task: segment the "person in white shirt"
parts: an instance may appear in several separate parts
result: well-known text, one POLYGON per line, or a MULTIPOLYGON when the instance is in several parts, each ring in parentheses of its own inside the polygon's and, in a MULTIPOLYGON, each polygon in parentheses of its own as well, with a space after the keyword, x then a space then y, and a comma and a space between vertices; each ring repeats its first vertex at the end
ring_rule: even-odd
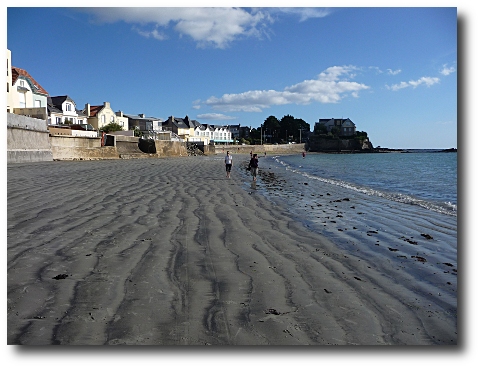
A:
POLYGON ((230 178, 230 174, 233 162, 233 158, 231 154, 227 150, 227 154, 225 157, 226 176, 228 178, 230 178))

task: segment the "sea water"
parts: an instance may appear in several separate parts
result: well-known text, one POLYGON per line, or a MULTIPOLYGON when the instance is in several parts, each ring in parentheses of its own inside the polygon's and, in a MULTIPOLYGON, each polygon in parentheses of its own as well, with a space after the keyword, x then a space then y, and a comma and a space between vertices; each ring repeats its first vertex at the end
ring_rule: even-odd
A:
POLYGON ((390 201, 401 202, 423 207, 432 211, 456 216, 457 210, 457 153, 429 152, 431 151, 417 152, 409 153, 359 154, 309 154, 304 157, 300 155, 280 156, 274 157, 275 162, 287 170, 300 176, 312 179, 312 182, 317 181, 334 185, 373 196, 382 197, 390 201))
POLYGON ((406 153, 330 154, 315 153, 282 155, 260 155, 258 180, 254 184, 247 171, 243 173, 245 189, 256 195, 265 196, 294 219, 303 222, 307 228, 324 236, 337 245, 340 252, 350 257, 354 256, 388 275, 394 280, 427 295, 430 301, 456 313, 457 269, 457 152, 433 152, 426 149, 406 153))

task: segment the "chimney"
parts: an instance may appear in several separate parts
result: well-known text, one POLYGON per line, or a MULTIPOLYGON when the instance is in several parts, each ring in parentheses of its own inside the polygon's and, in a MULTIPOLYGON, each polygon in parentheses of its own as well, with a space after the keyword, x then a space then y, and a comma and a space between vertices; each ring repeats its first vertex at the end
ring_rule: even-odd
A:
POLYGON ((86 117, 90 117, 90 104, 86 103, 88 104, 85 104, 85 114, 88 116, 86 117))
POLYGON ((104 107, 110 108, 110 103, 108 102, 104 102, 104 107))
POLYGON ((145 118, 145 114, 141 113, 143 114, 137 114, 140 116, 138 117, 145 118))

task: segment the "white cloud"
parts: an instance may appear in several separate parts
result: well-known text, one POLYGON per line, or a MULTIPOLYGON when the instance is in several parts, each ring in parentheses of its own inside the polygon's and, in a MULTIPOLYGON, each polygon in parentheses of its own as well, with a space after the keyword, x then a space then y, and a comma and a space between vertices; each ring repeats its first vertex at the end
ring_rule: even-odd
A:
POLYGON ((327 16, 331 14, 332 10, 327 8, 316 8, 308 7, 304 8, 294 7, 283 7, 279 8, 268 8, 273 13, 278 12, 283 13, 289 15, 294 15, 299 17, 301 22, 305 21, 311 18, 322 18, 327 16))
POLYGON ((370 66, 369 68, 368 66, 368 69, 373 70, 377 73, 375 74, 381 74, 384 72, 378 67, 374 66, 370 66))
POLYGON ((151 30, 153 31, 143 31, 137 28, 138 27, 133 27, 132 29, 142 36, 148 38, 152 37, 153 38, 162 41, 168 39, 168 35, 167 37, 163 32, 160 32, 156 29, 151 30))
POLYGON ((444 64, 443 67, 443 69, 439 72, 443 75, 447 76, 452 73, 456 71, 455 67, 447 67, 447 64, 444 64))
POLYGON ((212 96, 204 102, 214 109, 222 111, 233 111, 260 112, 264 109, 273 105, 298 104, 309 104, 313 102, 328 103, 337 103, 350 93, 354 98, 358 97, 358 92, 370 88, 364 84, 348 81, 356 75, 352 72, 357 69, 352 66, 335 66, 327 69, 318 75, 317 79, 307 80, 285 88, 283 91, 269 90, 259 90, 249 91, 237 94, 225 94, 219 98, 212 96))
POLYGON ((421 85, 425 85, 429 87, 440 82, 440 79, 436 77, 423 77, 415 81, 414 80, 407 82, 402 81, 401 83, 392 85, 391 86, 387 86, 387 89, 390 89, 394 91, 398 91, 398 90, 410 87, 415 88, 421 85))
POLYGON ((164 31, 172 30, 178 33, 180 37, 185 36, 191 37, 197 43, 198 47, 212 46, 218 48, 225 48, 236 39, 243 37, 260 37, 268 34, 268 25, 274 22, 273 15, 281 14, 298 17, 300 22, 313 18, 322 18, 331 14, 332 10, 325 8, 301 8, 297 7, 287 8, 249 8, 251 9, 224 7, 129 7, 125 8, 119 7, 95 7, 91 8, 79 8, 78 11, 86 12, 92 15, 96 23, 112 23, 122 21, 134 25, 133 29, 144 37, 151 37, 161 41, 169 38, 164 31))
POLYGON ((389 75, 396 75, 400 73, 402 71, 399 69, 395 70, 395 71, 391 69, 387 69, 389 75))
POLYGON ((197 42, 197 46, 203 47, 211 45, 218 48, 225 48, 229 43, 242 36, 261 36, 264 26, 273 21, 268 13, 260 10, 249 12, 245 9, 220 7, 211 8, 203 7, 188 7, 170 8, 162 7, 102 8, 84 8, 79 10, 92 14, 98 23, 111 23, 122 21, 136 25, 134 29, 144 37, 151 37, 161 40, 168 38, 162 31, 157 30, 161 27, 165 29, 173 28, 180 36, 185 35, 190 37, 197 42))
POLYGON ((232 120, 237 119, 236 117, 228 116, 223 114, 215 113, 208 113, 206 114, 201 114, 197 115, 197 119, 212 120, 232 120))

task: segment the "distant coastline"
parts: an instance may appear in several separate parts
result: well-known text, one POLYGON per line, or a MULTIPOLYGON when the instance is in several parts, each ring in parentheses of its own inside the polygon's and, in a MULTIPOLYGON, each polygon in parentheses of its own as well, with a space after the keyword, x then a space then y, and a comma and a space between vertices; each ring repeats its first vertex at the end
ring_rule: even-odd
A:
POLYGON ((439 149, 395 149, 380 147, 378 147, 374 149, 375 152, 382 153, 396 152, 403 153, 444 153, 457 152, 457 148, 439 149))

